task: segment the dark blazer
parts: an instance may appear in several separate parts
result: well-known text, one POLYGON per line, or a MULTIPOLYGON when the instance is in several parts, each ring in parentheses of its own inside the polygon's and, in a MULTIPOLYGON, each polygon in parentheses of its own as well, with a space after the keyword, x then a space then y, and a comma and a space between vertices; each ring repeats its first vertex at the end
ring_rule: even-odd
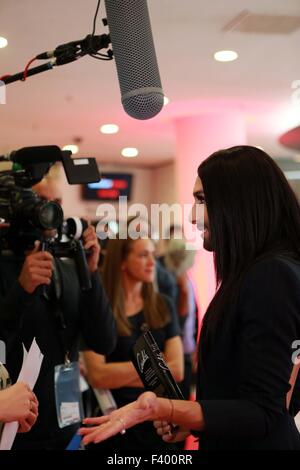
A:
POLYGON ((286 408, 286 395, 290 388, 289 382, 293 366, 292 356, 295 351, 300 351, 300 263, 280 256, 274 256, 258 262, 246 273, 236 301, 228 315, 228 320, 218 332, 211 347, 206 339, 200 336, 199 369, 197 392, 197 400, 201 405, 204 414, 205 428, 200 435, 199 449, 224 449, 228 450, 253 449, 300 449, 300 435, 295 425, 294 417, 300 409, 300 373, 297 379, 289 411, 286 408), (298 339, 298 346, 295 350, 295 343, 298 339))

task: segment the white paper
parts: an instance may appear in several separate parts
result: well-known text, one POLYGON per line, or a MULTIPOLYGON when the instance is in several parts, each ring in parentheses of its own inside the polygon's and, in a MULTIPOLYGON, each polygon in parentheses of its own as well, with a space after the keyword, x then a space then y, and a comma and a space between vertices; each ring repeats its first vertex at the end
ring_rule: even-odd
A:
POLYGON ((81 374, 79 378, 80 382, 80 389, 81 393, 82 393, 88 390, 89 388, 89 386, 87 382, 83 376, 81 374))
MULTIPOLYGON (((20 373, 17 381, 21 381, 26 383, 32 391, 39 375, 42 362, 44 356, 41 352, 34 337, 28 354, 23 344, 23 361, 20 373)), ((12 446, 18 430, 19 426, 19 422, 11 422, 4 425, 4 426, 0 444, 0 450, 10 450, 12 446)))

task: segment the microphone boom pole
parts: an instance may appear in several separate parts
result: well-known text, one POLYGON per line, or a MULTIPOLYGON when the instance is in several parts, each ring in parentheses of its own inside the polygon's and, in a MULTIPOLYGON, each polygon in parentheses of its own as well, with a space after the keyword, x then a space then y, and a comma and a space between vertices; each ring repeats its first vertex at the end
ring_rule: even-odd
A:
MULTIPOLYGON (((34 67, 28 70, 27 75, 28 76, 36 75, 37 74, 50 70, 55 66, 54 61, 50 61, 46 63, 45 64, 34 67)), ((13 75, 8 75, 2 78, 1 81, 6 85, 20 80, 24 82, 24 71, 20 72, 13 75)))
MULTIPOLYGON (((88 54, 94 54, 98 51, 104 48, 107 48, 110 43, 110 36, 106 34, 103 34, 99 36, 94 36, 88 35, 83 40, 71 42, 57 47, 52 54, 53 58, 45 64, 30 68, 26 72, 26 78, 30 76, 35 75, 50 70, 55 66, 63 65, 74 61, 88 54)), ((18 81, 25 81, 24 75, 25 71, 12 75, 5 75, 0 80, 6 85, 18 81)), ((46 53, 43 53, 36 56, 36 59, 47 58, 46 53)))

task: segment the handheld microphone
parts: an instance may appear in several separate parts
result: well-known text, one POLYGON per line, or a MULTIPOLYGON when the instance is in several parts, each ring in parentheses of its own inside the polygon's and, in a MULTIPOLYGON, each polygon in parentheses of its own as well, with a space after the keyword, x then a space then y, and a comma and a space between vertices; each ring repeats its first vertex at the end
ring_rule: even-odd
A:
POLYGON ((164 98, 155 51, 152 33, 147 2, 146 0, 105 0, 107 17, 111 40, 115 57, 123 107, 126 113, 134 118, 143 120, 152 118, 160 112, 163 106, 164 98))

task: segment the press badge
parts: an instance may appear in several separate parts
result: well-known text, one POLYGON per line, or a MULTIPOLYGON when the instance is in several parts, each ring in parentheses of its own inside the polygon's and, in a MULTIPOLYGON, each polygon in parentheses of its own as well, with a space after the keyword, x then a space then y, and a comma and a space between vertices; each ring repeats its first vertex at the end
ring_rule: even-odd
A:
POLYGON ((80 379, 79 366, 78 362, 74 362, 67 364, 63 364, 55 366, 54 378, 55 388, 56 410, 59 427, 62 428, 74 424, 79 423, 84 417, 82 399, 80 388, 80 379))

